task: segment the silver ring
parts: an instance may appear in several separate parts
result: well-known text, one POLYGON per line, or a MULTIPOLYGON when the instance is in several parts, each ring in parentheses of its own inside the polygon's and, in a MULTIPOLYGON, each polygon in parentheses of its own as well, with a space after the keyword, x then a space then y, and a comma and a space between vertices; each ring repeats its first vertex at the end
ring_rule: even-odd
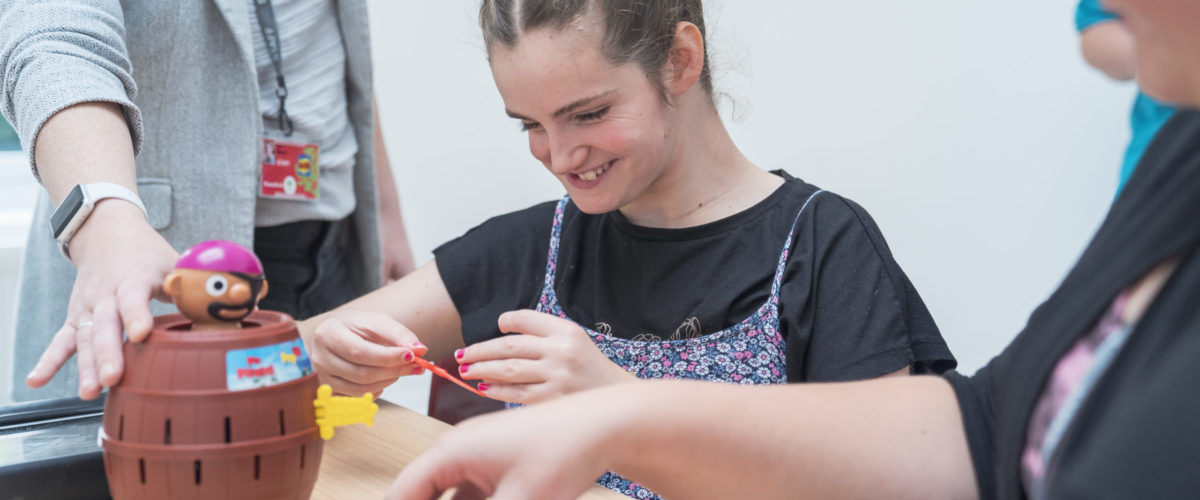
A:
POLYGON ((93 321, 84 321, 76 325, 76 329, 79 330, 89 327, 93 325, 93 321))

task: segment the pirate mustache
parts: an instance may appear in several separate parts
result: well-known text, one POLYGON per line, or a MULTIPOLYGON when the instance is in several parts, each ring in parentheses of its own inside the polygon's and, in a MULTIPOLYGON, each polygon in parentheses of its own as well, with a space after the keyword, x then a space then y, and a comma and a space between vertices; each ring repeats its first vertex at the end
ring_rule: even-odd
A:
POLYGON ((213 302, 208 305, 207 310, 209 316, 219 321, 230 321, 239 320, 249 315, 254 306, 263 287, 264 277, 235 272, 229 272, 233 275, 245 281, 250 285, 251 291, 249 298, 244 302, 236 304, 231 304, 219 302, 213 302), (227 318, 220 315, 221 311, 234 310, 242 310, 246 311, 235 318, 227 318))

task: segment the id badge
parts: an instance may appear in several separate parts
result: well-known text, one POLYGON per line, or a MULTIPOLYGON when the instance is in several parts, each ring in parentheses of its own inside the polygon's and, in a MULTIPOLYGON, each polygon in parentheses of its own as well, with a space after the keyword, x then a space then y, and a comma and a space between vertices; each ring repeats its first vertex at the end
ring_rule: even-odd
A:
POLYGON ((319 196, 319 149, 317 145, 293 143, 272 139, 264 138, 261 159, 260 195, 264 197, 300 200, 316 200, 319 196))

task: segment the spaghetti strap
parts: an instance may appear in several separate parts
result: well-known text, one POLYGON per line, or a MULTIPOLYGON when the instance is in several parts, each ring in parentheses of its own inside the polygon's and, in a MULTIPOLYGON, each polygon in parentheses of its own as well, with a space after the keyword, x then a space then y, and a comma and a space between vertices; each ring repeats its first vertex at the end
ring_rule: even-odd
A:
POLYGON ((567 204, 570 200, 569 195, 564 195, 562 199, 557 203, 552 226, 550 242, 544 276, 543 293, 547 290, 552 291, 555 281, 558 254, 559 250, 563 216, 567 204))
POLYGON ((790 254, 791 246, 796 230, 800 216, 816 196, 825 191, 819 189, 810 195, 797 213, 784 245, 777 264, 777 268, 773 278, 770 299, 772 303, 778 304, 779 293, 785 268, 790 254))

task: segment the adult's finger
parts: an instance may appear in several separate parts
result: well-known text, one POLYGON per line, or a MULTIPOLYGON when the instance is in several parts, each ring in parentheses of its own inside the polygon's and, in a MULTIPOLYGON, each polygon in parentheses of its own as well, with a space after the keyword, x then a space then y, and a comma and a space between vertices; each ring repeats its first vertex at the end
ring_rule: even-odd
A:
POLYGON ((573 329, 579 329, 578 325, 568 320, 550 314, 529 310, 508 311, 501 315, 498 320, 499 329, 505 333, 519 333, 541 337, 550 336, 556 332, 573 329))
POLYGON ((133 342, 142 342, 152 330, 153 318, 149 308, 152 290, 144 286, 139 286, 133 282, 126 282, 121 285, 117 292, 118 312, 129 340, 133 342))
POLYGON ((110 387, 119 382, 123 371, 122 332, 122 325, 117 311, 117 307, 113 299, 106 299, 98 302, 92 317, 93 324, 91 328, 93 352, 97 371, 97 380, 100 386, 110 387))
POLYGON ((95 358, 93 342, 94 323, 89 319, 77 325, 75 329, 76 359, 78 382, 78 395, 81 399, 88 400, 96 398, 101 391, 97 379, 95 358))
POLYGON ((385 498, 389 500, 431 500, 436 498, 444 492, 466 481, 465 468, 462 464, 455 463, 453 457, 448 456, 438 450, 432 450, 421 455, 407 466, 403 470, 390 487, 385 498))
POLYGON ((35 366, 26 377, 26 384, 31 388, 40 388, 50 381, 66 362, 76 351, 75 337, 76 333, 74 324, 64 324, 55 334, 51 342, 44 351, 35 366))

